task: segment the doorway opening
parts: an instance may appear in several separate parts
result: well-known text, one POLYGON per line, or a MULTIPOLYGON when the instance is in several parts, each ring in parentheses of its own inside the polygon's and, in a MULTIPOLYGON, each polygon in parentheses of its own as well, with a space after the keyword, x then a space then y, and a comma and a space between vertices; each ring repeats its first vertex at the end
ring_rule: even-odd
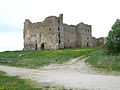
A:
POLYGON ((44 43, 42 43, 41 46, 41 50, 45 49, 44 48, 44 43))
POLYGON ((87 43, 87 46, 89 46, 89 43, 87 43))
POLYGON ((35 50, 37 50, 37 43, 35 46, 35 50))

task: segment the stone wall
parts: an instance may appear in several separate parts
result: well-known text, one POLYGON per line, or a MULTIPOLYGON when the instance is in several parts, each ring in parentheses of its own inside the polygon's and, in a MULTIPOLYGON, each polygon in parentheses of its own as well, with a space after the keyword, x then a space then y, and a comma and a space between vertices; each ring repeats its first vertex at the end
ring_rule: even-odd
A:
POLYGON ((77 25, 78 29, 77 33, 78 35, 78 39, 77 37, 78 41, 78 46, 84 47, 87 46, 92 46, 92 38, 91 25, 88 25, 81 22, 82 23, 80 23, 77 25))
POLYGON ((102 45, 106 44, 106 38, 104 37, 99 37, 101 38, 97 38, 97 45, 102 45))
POLYGON ((97 46, 97 39, 94 37, 92 37, 92 42, 93 46, 97 46))
POLYGON ((62 20, 61 18, 63 17, 58 18, 60 17, 51 16, 49 17, 47 17, 43 22, 31 23, 30 20, 26 19, 24 25, 24 50, 34 50, 49 49, 58 49, 60 47, 62 48, 64 46, 62 42, 63 42, 63 25, 60 24, 62 24, 62 20), (59 39, 58 41, 59 37, 61 40, 60 46, 59 43, 59 39), (60 38, 59 36, 58 38, 58 33, 60 33, 60 38))
POLYGON ((77 31, 76 33, 77 29, 76 26, 74 26, 65 24, 63 25, 64 27, 64 47, 66 48, 67 47, 71 47, 69 48, 73 47, 76 47, 77 45, 77 31))

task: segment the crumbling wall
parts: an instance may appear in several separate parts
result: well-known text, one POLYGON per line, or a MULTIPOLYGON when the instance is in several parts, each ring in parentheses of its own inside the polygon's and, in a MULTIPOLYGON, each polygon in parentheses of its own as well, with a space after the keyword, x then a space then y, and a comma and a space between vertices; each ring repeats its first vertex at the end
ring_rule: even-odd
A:
POLYGON ((51 41, 54 41, 55 37, 54 36, 54 27, 53 18, 46 18, 45 21, 38 23, 40 22, 36 23, 28 23, 30 24, 26 25, 27 22, 25 20, 25 26, 26 26, 28 27, 24 28, 24 42, 25 40, 24 45, 24 49, 27 50, 34 50, 49 49, 47 48, 51 49, 54 48, 54 42, 51 41))
POLYGON ((97 39, 94 37, 92 37, 92 44, 93 46, 97 46, 97 39))
POLYGON ((46 18, 43 22, 31 23, 31 21, 27 19, 26 21, 25 19, 24 28, 24 50, 34 50, 49 49, 53 49, 64 48, 64 44, 63 39, 64 41, 63 30, 63 18, 61 14, 60 17, 51 16, 46 18), (58 34, 59 32, 59 36, 58 34))
POLYGON ((76 26, 75 26, 64 24, 64 46, 66 47, 70 47, 71 48, 72 47, 76 47, 77 45, 77 39, 76 26))
POLYGON ((87 46, 92 46, 92 38, 91 25, 89 25, 82 23, 80 23, 77 25, 78 29, 78 34, 77 32, 78 36, 78 46, 84 47, 87 46))

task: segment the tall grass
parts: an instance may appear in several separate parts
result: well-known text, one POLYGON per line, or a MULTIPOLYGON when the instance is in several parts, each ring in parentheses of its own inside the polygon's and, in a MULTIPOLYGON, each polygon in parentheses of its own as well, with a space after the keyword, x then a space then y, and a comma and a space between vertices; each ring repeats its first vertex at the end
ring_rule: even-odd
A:
POLYGON ((94 53, 93 52, 93 56, 92 54, 91 57, 87 60, 85 61, 89 63, 94 67, 105 71, 120 71, 120 54, 113 54, 109 55, 111 54, 108 55, 106 50, 100 50, 98 51, 94 53))
POLYGON ((72 48, 66 49, 56 50, 52 50, 36 51, 12 51, 0 52, 0 64, 7 65, 22 67, 31 68, 37 68, 41 66, 50 64, 51 63, 63 63, 69 60, 69 59, 79 57, 83 55, 88 55, 93 52, 99 49, 98 47, 87 47, 85 48, 72 48))

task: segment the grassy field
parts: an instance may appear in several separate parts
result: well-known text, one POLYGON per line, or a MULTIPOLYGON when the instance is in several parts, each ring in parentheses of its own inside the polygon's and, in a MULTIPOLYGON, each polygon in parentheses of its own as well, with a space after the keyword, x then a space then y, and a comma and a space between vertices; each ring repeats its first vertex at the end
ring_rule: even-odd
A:
POLYGON ((106 50, 101 50, 94 52, 88 60, 85 61, 87 62, 93 66, 94 67, 98 69, 99 70, 110 72, 111 71, 115 71, 120 72, 120 54, 110 54, 108 55, 106 50))
POLYGON ((84 55, 88 55, 93 52, 99 49, 99 47, 88 47, 84 48, 72 48, 66 49, 56 50, 52 50, 36 51, 12 51, 0 52, 0 64, 5 65, 15 66, 18 67, 33 68, 37 68, 41 66, 50 64, 51 63, 63 63, 69 60, 69 59, 78 57, 84 55))

